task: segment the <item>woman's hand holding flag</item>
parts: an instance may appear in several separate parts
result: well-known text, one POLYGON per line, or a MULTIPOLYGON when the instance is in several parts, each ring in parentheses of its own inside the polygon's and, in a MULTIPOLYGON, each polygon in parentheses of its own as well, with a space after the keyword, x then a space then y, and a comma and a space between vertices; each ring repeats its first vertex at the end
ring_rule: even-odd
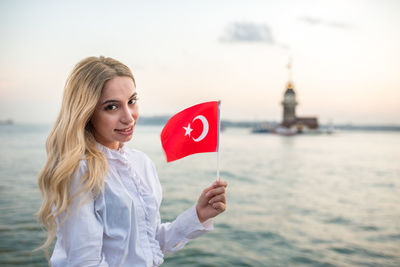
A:
POLYGON ((221 213, 225 211, 226 207, 226 198, 225 189, 227 186, 227 182, 222 180, 218 180, 211 185, 211 186, 204 189, 198 200, 196 207, 197 214, 200 221, 202 223, 207 220, 216 216, 221 213))

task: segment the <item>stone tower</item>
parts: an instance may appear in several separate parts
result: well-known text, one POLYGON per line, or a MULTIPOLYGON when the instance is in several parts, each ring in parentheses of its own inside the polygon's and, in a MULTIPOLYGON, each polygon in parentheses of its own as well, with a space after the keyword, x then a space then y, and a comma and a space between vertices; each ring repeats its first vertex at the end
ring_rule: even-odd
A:
POLYGON ((295 126, 297 128, 297 132, 300 133, 305 129, 312 130, 316 130, 319 126, 317 117, 300 117, 296 115, 296 107, 298 104, 296 97, 292 80, 291 65, 291 59, 289 59, 288 69, 289 71, 289 77, 286 90, 284 94, 283 100, 281 103, 283 107, 283 120, 281 126, 288 128, 295 126))
POLYGON ((297 118, 296 119, 296 114, 295 110, 298 103, 296 100, 296 94, 293 88, 292 75, 291 57, 289 57, 289 61, 287 66, 288 70, 288 79, 287 88, 284 94, 284 98, 281 104, 283 105, 283 118, 282 125, 286 127, 289 127, 295 123, 297 118))
POLYGON ((283 120, 282 125, 287 126, 292 125, 296 120, 296 114, 295 110, 298 103, 296 100, 296 94, 294 90, 293 91, 293 86, 292 82, 288 81, 287 88, 284 94, 284 98, 282 102, 283 108, 283 120))

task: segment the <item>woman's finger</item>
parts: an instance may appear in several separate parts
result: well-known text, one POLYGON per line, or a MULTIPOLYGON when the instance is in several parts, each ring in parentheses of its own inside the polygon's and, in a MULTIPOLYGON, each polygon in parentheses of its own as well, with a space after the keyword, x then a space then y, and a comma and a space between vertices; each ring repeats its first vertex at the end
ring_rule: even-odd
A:
POLYGON ((212 185, 208 187, 203 190, 202 195, 206 195, 208 192, 209 191, 213 189, 214 187, 214 185, 212 185))
POLYGON ((216 202, 218 203, 214 203, 212 206, 214 209, 220 212, 221 212, 225 211, 226 207, 226 205, 225 204, 221 202, 216 202))
POLYGON ((225 194, 220 194, 210 199, 208 203, 211 204, 218 202, 226 203, 226 198, 225 194))
POLYGON ((205 194, 209 191, 214 188, 217 188, 222 186, 223 187, 227 187, 227 182, 222 180, 218 180, 216 181, 211 185, 203 190, 203 194, 205 194))
POLYGON ((213 184, 214 187, 218 187, 220 186, 227 187, 227 185, 228 185, 226 181, 222 180, 216 180, 213 184))
POLYGON ((221 187, 223 186, 219 187, 218 187, 214 189, 209 190, 206 194, 205 196, 208 198, 212 198, 213 196, 225 193, 225 187, 221 187))

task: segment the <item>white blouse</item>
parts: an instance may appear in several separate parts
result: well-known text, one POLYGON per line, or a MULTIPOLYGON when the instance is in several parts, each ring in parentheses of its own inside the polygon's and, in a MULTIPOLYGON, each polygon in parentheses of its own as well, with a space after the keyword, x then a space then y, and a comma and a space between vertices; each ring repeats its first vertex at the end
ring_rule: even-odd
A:
MULTIPOLYGON (((150 159, 143 153, 123 146, 116 151, 97 143, 97 148, 104 153, 108 161, 108 170, 105 177, 104 188, 96 197, 85 198, 83 193, 72 199, 70 211, 66 217, 64 213, 57 220, 57 240, 50 262, 53 267, 64 266, 156 266, 162 265, 164 254, 179 250, 191 239, 195 238, 213 228, 211 219, 201 224, 197 216, 195 205, 181 214, 172 223, 161 223, 159 210, 162 199, 162 191, 154 165, 150 159)), ((73 180, 71 189, 72 193, 76 192, 80 178, 87 170, 87 162, 83 159, 80 163, 80 168, 73 180)))

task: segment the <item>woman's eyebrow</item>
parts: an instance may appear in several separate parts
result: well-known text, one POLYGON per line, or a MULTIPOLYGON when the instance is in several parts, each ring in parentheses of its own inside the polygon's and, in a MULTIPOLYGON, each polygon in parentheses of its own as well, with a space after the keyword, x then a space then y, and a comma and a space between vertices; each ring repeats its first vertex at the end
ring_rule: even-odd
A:
MULTIPOLYGON (((110 99, 112 100, 107 100, 102 103, 102 105, 109 103, 117 103, 121 101, 117 100, 114 100, 110 99)), ((134 93, 133 93, 131 97, 128 99, 130 99, 137 95, 137 92, 136 92, 134 93)))
POLYGON ((107 100, 103 102, 102 105, 109 103, 113 103, 116 102, 117 103, 121 101, 115 100, 107 100))

